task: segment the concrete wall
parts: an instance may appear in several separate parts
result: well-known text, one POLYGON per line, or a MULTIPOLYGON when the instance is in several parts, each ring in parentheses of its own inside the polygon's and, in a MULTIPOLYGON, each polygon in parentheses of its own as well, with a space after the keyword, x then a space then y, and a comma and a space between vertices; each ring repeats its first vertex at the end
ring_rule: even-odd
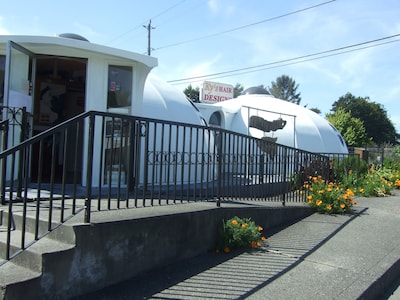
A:
MULTIPOLYGON (((218 237, 218 233, 223 221, 234 216, 249 217, 267 230, 293 222, 311 214, 312 210, 308 207, 265 207, 244 205, 240 207, 224 207, 218 208, 211 206, 207 209, 162 215, 157 215, 140 218, 126 218, 118 221, 106 220, 97 220, 91 224, 75 225, 69 228, 64 225, 54 232, 55 239, 72 241, 71 230, 75 232, 75 247, 70 248, 63 251, 43 255, 42 276, 20 286, 7 287, 9 296, 15 292, 29 289, 31 299, 67 299, 71 297, 88 293, 119 282, 148 271, 188 258, 194 257, 208 251, 214 251, 218 237)), ((141 209, 135 209, 132 214, 141 209)))
POLYGON ((76 231, 77 247, 71 267, 74 271, 69 274, 75 278, 83 278, 73 286, 85 292, 116 283, 147 271, 181 260, 214 250, 218 237, 218 230, 222 225, 222 221, 237 215, 241 217, 250 217, 258 224, 267 229, 279 226, 285 223, 292 222, 308 215, 312 212, 309 208, 262 208, 256 207, 254 208, 223 208, 161 216, 110 223, 102 223, 77 227, 76 231))

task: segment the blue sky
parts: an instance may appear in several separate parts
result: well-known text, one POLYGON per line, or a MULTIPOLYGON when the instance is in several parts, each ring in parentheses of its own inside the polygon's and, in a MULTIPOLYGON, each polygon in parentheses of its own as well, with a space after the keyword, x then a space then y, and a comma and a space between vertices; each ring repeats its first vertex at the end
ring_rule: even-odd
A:
POLYGON ((151 41, 152 55, 158 58, 159 66, 152 71, 166 81, 171 81, 182 91, 187 85, 199 86, 204 79, 235 85, 240 82, 245 88, 261 84, 268 86, 279 76, 284 74, 293 78, 299 86, 302 99, 300 104, 319 108, 323 114, 328 113, 334 101, 349 92, 356 96, 368 97, 373 101, 383 105, 400 134, 400 0, 294 0, 290 1, 272 0, 156 0, 139 1, 135 0, 95 1, 91 0, 43 1, 0 0, 0 34, 43 35, 53 36, 61 33, 72 32, 84 36, 91 42, 140 53, 147 53, 147 32, 144 26, 152 19, 151 41), (222 75, 183 81, 177 80, 218 73, 222 75), (361 46, 342 49, 348 53, 338 54, 342 51, 327 51, 354 45, 361 46), (307 56, 312 54, 324 52, 323 55, 307 56), (308 59, 297 59, 306 55, 308 59))

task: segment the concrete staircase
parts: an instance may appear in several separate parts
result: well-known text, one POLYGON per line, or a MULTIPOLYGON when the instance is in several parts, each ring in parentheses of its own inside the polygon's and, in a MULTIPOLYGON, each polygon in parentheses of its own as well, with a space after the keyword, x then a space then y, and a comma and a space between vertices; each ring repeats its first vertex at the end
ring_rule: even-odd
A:
POLYGON ((37 223, 33 217, 34 211, 27 208, 27 217, 24 225, 23 213, 21 209, 22 205, 17 204, 12 215, 13 230, 10 233, 10 245, 9 252, 11 259, 6 261, 7 224, 10 218, 8 211, 1 210, 0 243, 0 271, 1 299, 23 299, 28 293, 30 298, 35 299, 39 299, 43 289, 46 289, 52 285, 49 281, 56 280, 58 272, 64 272, 60 268, 58 262, 70 251, 75 247, 75 239, 72 227, 55 223, 51 225, 52 231, 48 232, 48 221, 45 220, 48 215, 48 210, 41 211, 41 217, 37 223), (37 228, 39 239, 35 239, 35 228, 37 228), (25 231, 21 230, 25 225, 25 231))

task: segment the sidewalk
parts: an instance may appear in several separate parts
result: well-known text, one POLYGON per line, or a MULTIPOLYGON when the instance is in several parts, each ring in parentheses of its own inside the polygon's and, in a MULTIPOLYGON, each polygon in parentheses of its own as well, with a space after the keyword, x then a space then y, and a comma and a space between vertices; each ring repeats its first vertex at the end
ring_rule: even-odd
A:
MULTIPOLYGON (((209 253, 144 275, 79 299, 264 299, 385 299, 394 281, 400 277, 400 193, 397 191, 395 196, 380 198, 359 198, 355 215, 333 216, 314 214, 268 237, 268 247, 257 251, 222 254, 209 253)), ((398 299, 398 291, 391 299, 398 299)))

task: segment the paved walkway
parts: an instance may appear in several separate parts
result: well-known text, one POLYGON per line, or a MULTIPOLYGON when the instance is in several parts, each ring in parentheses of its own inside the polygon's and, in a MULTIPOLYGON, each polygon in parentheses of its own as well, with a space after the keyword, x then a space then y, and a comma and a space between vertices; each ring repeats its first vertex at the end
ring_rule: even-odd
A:
POLYGON ((355 215, 333 216, 314 214, 268 237, 268 247, 257 251, 222 254, 209 253, 144 275, 79 299, 254 299, 387 299, 400 299, 400 291, 393 293, 393 282, 400 278, 400 193, 396 190, 396 195, 382 198, 358 198, 355 215))

